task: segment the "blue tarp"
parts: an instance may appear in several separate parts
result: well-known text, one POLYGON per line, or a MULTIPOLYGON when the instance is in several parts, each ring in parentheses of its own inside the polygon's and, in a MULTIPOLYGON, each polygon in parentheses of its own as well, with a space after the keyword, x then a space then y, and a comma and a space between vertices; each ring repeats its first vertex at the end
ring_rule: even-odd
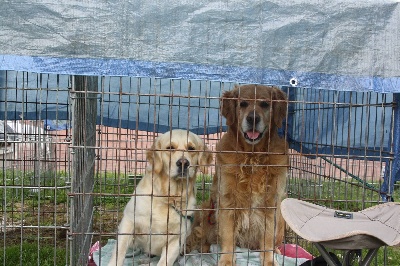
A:
MULTIPOLYGON (((392 124, 392 110, 393 94, 365 93, 361 92, 321 90, 287 86, 280 86, 288 94, 290 102, 286 133, 294 148, 307 154, 324 154, 374 156, 378 159, 383 156, 388 156, 392 124)), ((212 134, 225 129, 225 122, 219 111, 221 92, 234 88, 234 83, 228 83, 193 80, 118 77, 104 77, 99 79, 99 85, 96 93, 89 96, 97 99, 98 124, 107 126, 158 132, 165 132, 172 128, 185 128, 199 134, 212 134)), ((31 120, 67 120, 70 111, 69 76, 39 75, 8 72, 7 90, 0 94, 8 105, 0 106, 0 120, 25 118, 31 120), (17 84, 21 88, 36 88, 39 80, 47 88, 18 90, 12 87, 17 84)))

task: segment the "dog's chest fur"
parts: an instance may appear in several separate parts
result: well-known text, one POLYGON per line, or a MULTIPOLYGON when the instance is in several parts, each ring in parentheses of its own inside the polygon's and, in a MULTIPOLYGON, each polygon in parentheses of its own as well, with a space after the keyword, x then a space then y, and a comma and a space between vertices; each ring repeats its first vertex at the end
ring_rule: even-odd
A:
POLYGON ((134 245, 147 253, 155 255, 161 255, 162 250, 167 244, 169 239, 180 237, 183 246, 184 241, 191 230, 191 221, 185 216, 193 215, 193 211, 187 212, 182 210, 194 210, 196 202, 193 193, 184 193, 191 195, 187 198, 181 198, 176 200, 174 204, 165 197, 157 196, 157 189, 153 191, 150 185, 145 185, 146 181, 150 183, 153 181, 149 178, 141 181, 136 191, 137 195, 149 195, 156 194, 154 197, 148 196, 137 196, 131 199, 132 203, 128 205, 125 215, 131 215, 134 222, 134 231, 136 235, 134 245))
MULTIPOLYGON (((234 212, 236 216, 237 244, 241 246, 255 245, 250 248, 258 248, 258 240, 265 230, 270 230, 265 223, 266 219, 268 220, 272 219, 276 209, 278 200, 276 192, 284 189, 286 168, 278 165, 284 165, 287 161, 282 156, 263 154, 250 155, 237 153, 234 157, 236 163, 225 164, 221 164, 220 189, 221 196, 224 197, 224 201, 227 205, 222 207, 233 207, 238 210, 234 212)), ((230 158, 229 162, 233 162, 232 158, 230 158)))
POLYGON ((269 211, 271 207, 276 207, 270 202, 274 195, 271 191, 276 191, 276 185, 275 178, 271 177, 269 171, 271 167, 261 166, 254 162, 254 163, 245 162, 237 167, 232 167, 232 173, 235 173, 233 181, 235 181, 229 185, 234 187, 225 195, 226 199, 231 202, 231 206, 237 208, 235 215, 237 217, 236 221, 235 230, 237 230, 236 237, 237 245, 254 249, 258 248, 260 236, 264 234, 266 227, 265 221, 267 215, 272 215, 274 211, 269 211))
MULTIPOLYGON (((276 173, 279 169, 275 166, 271 165, 271 159, 269 155, 259 155, 235 154, 235 163, 227 164, 222 164, 221 173, 221 182, 225 185, 227 185, 227 193, 234 192, 239 198, 243 198, 248 206, 246 207, 256 207, 263 204, 262 203, 261 199, 266 199, 270 193, 268 192, 275 191, 277 183, 277 177, 276 173)), ((244 202, 241 199, 240 202, 244 202)))

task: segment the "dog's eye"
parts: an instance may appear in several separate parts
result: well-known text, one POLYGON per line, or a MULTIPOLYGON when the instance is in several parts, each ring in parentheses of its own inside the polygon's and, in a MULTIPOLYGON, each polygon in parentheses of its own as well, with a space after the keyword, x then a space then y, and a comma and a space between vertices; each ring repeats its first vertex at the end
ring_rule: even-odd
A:
POLYGON ((263 102, 260 102, 260 107, 264 108, 268 108, 269 107, 269 103, 265 101, 261 101, 263 102))
POLYGON ((190 151, 194 151, 195 149, 195 147, 191 146, 189 146, 188 149, 190 151))
POLYGON ((167 149, 172 150, 176 149, 172 146, 168 146, 168 147, 165 148, 167 149))
POLYGON ((248 102, 244 101, 241 101, 240 103, 240 107, 244 108, 248 106, 249 105, 248 102))

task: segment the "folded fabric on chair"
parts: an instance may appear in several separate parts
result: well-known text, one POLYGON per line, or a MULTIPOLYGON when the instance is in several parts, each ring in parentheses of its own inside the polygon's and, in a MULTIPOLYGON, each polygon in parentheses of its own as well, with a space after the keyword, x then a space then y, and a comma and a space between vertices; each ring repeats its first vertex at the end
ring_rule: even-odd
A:
POLYGON ((377 205, 358 212, 347 212, 339 211, 322 206, 291 198, 287 198, 282 203, 281 211, 284 218, 287 223, 294 232, 301 237, 307 240, 315 243, 319 243, 329 248, 347 250, 369 248, 367 249, 377 248, 384 245, 391 246, 400 246, 400 203, 393 202, 377 205))

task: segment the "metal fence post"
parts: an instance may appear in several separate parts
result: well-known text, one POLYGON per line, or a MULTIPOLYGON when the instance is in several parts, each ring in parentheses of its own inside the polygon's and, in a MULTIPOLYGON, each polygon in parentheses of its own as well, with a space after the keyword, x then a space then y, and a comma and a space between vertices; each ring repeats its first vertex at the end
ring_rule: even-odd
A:
POLYGON ((87 265, 88 255, 92 239, 93 209, 93 192, 95 164, 96 127, 97 109, 97 103, 98 77, 80 76, 74 76, 73 78, 71 94, 73 107, 72 122, 72 136, 73 136, 71 149, 72 157, 72 183, 70 197, 70 216, 71 220, 70 224, 71 228, 70 236, 71 242, 71 265, 87 265))

